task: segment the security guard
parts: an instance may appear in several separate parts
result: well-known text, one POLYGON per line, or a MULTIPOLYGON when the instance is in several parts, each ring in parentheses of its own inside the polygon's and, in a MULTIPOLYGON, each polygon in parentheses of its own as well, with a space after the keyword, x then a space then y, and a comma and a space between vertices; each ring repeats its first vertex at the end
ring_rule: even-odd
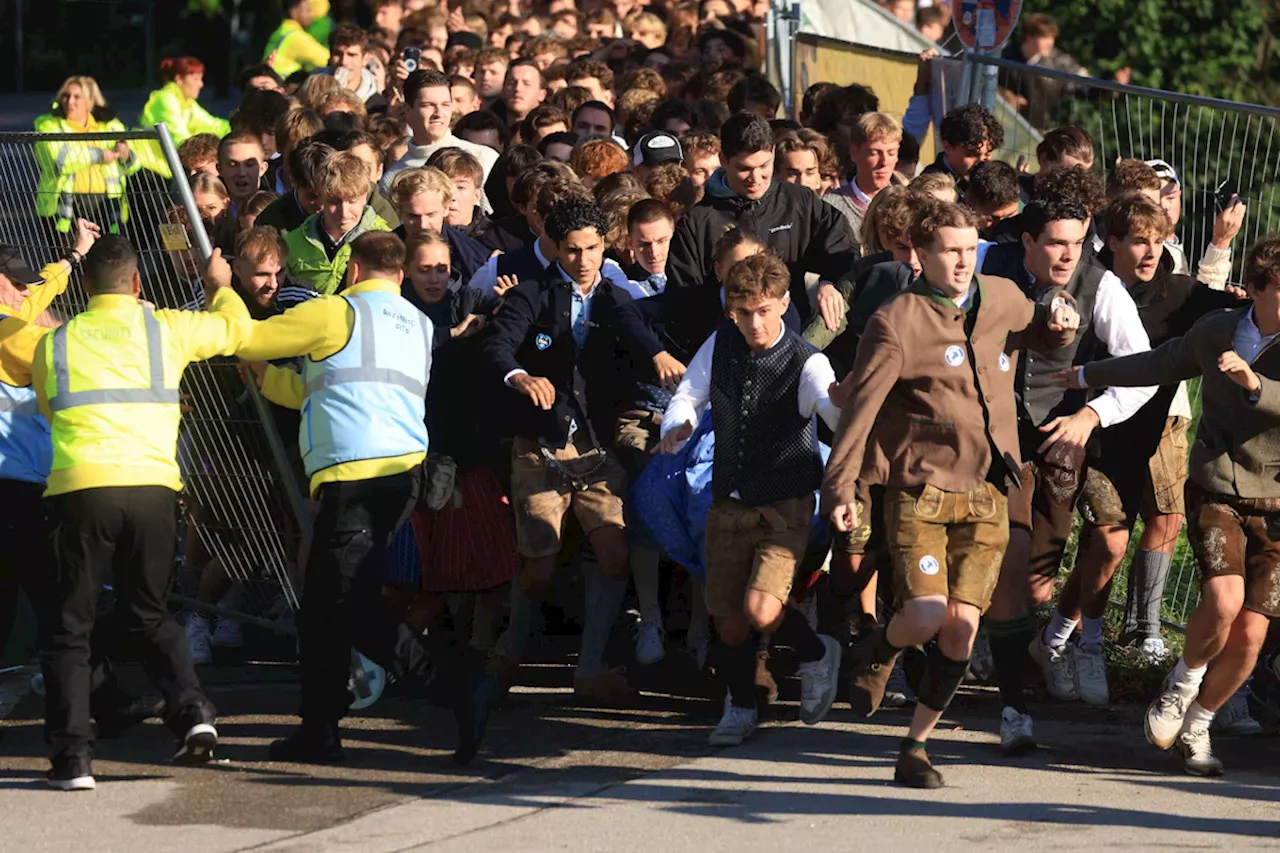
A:
MULTIPOLYGON (((422 484, 421 470, 429 442, 425 422, 425 394, 430 372, 433 324, 401 295, 405 249, 400 239, 388 232, 369 232, 353 240, 343 293, 315 298, 257 324, 240 357, 263 360, 306 355, 301 374, 284 368, 255 366, 267 400, 302 411, 299 441, 313 499, 320 501, 306 572, 300 623, 302 680, 301 727, 292 735, 271 745, 273 760, 331 764, 343 760, 338 724, 352 701, 347 688, 351 647, 385 668, 394 679, 426 684, 436 673, 418 631, 390 610, 381 593, 387 545, 417 503, 422 484)), ((469 761, 477 748, 496 683, 477 674, 454 709, 460 724, 459 762, 469 761)))
POLYGON ((24 297, 18 309, 0 304, 0 504, 7 509, 0 519, 0 533, 6 546, 0 550, 0 650, 6 646, 16 615, 20 585, 34 605, 40 600, 41 583, 47 579, 47 547, 42 496, 52 457, 48 423, 40 412, 31 380, 32 355, 50 328, 31 324, 67 286, 73 260, 78 262, 91 247, 98 234, 97 227, 80 219, 76 224, 77 243, 64 260, 46 266, 39 275, 31 271, 16 248, 0 246, 0 277, 15 285, 25 285, 24 297))
MULTIPOLYGON (((54 749, 48 782, 58 790, 92 790, 93 731, 90 727, 90 659, 96 600, 109 572, 113 574, 122 629, 140 640, 146 671, 166 697, 165 722, 178 738, 176 762, 198 764, 209 760, 217 740, 214 709, 197 680, 182 630, 165 606, 176 547, 177 493, 182 487, 175 453, 180 422, 179 382, 189 362, 234 353, 252 326, 246 307, 230 287, 217 289, 208 312, 156 310, 141 303, 137 253, 124 237, 103 236, 84 259, 84 285, 90 296, 87 309, 41 340, 33 361, 32 380, 42 413, 50 421, 53 457, 45 494, 51 519, 55 565, 47 617, 50 635, 45 654, 46 724, 54 749)), ((227 268, 216 254, 212 265, 227 268)))

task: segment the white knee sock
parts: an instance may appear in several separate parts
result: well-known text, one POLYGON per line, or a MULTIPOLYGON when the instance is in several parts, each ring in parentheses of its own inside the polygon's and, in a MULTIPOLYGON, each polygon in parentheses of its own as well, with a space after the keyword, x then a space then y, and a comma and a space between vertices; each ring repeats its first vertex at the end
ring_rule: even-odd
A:
POLYGON ((1054 648, 1060 648, 1066 645, 1078 624, 1078 620, 1068 619, 1055 609, 1051 620, 1043 631, 1042 638, 1045 645, 1054 648))

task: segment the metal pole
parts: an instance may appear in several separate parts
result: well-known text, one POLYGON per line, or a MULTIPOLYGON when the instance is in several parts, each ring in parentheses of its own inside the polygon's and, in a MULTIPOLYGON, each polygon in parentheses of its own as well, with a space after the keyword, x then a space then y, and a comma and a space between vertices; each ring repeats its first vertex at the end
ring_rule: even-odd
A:
POLYGON ((15 53, 16 57, 15 74, 15 80, 16 92, 21 95, 24 91, 24 0, 15 0, 15 53))
POLYGON ((207 263, 212 253, 212 246, 204 227, 203 221, 186 178, 185 171, 178 156, 177 149, 166 123, 162 122, 154 126, 162 150, 173 175, 173 187, 187 215, 200 257, 202 263, 207 263))

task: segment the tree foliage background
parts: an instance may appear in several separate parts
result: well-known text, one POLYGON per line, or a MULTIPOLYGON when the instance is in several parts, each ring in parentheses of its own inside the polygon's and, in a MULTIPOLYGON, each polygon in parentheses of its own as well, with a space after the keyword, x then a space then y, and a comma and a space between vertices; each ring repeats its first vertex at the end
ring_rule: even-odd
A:
POLYGON ((1280 4, 1274 0, 1077 0, 1065 3, 1048 0, 1025 0, 1023 14, 1042 11, 1055 17, 1063 29, 1057 43, 1099 76, 1108 76, 1121 67, 1132 66, 1135 85, 1241 101, 1273 103, 1280 94, 1280 66, 1274 32, 1280 31, 1280 4))

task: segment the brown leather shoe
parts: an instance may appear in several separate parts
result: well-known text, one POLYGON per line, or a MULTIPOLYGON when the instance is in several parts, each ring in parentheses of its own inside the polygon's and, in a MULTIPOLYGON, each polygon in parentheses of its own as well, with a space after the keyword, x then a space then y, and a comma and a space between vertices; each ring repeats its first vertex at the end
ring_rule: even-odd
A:
POLYGON ((580 677, 575 675, 573 683, 575 695, 580 698, 590 700, 608 705, 622 705, 634 700, 639 694, 626 683, 624 668, 611 669, 594 676, 580 677))
POLYGON ((879 709, 884 698, 888 681, 900 653, 896 653, 886 662, 879 662, 873 659, 862 662, 854 669, 849 688, 849 699, 851 708, 855 714, 870 717, 879 709))
POLYGON ((934 789, 942 787, 944 783, 941 775, 932 765, 924 748, 904 747, 900 752, 895 767, 894 781, 909 787, 925 789, 934 789))
POLYGON ((758 708, 763 708, 776 703, 778 696, 778 686, 768 667, 769 657, 769 651, 759 651, 756 656, 755 687, 758 708))

